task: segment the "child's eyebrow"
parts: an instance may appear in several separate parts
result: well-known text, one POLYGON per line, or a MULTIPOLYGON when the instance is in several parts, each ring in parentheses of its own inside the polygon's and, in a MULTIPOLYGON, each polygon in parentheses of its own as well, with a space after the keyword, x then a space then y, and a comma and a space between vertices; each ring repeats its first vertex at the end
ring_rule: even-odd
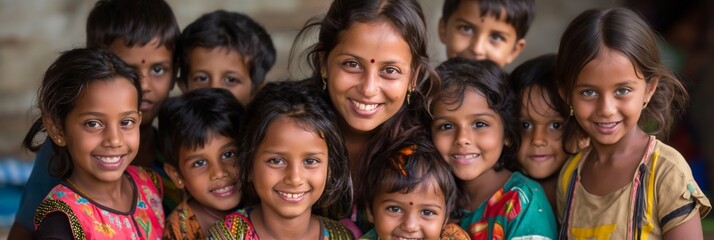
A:
MULTIPOLYGON (((417 204, 417 206, 425 206, 442 210, 443 208, 442 206, 438 204, 426 203, 427 204, 421 203, 423 204, 417 204)), ((401 201, 400 201, 393 199, 386 199, 381 202, 381 203, 385 203, 400 204, 405 204, 401 201)))
MULTIPOLYGON (((81 117, 84 116, 106 116, 107 114, 100 112, 85 112, 78 115, 81 117)), ((120 113, 120 116, 126 116, 134 114, 138 114, 138 111, 134 110, 130 110, 132 111, 128 111, 120 113)))
MULTIPOLYGON (((262 152, 265 153, 266 153, 278 155, 288 155, 289 152, 288 151, 284 151, 274 150, 269 149, 262 152)), ((302 156, 305 157, 320 155, 327 155, 326 153, 322 152, 306 152, 302 153, 302 156)))

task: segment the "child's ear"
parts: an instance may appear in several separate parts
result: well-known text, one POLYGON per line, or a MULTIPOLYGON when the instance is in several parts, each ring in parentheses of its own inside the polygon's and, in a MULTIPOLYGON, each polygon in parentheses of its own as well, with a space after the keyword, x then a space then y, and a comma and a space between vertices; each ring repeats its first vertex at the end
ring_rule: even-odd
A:
POLYGON ((511 53, 508 58, 506 62, 506 66, 507 65, 511 63, 519 56, 523 49, 526 44, 526 42, 525 38, 524 38, 517 40, 516 43, 515 43, 511 53))
POLYGON ((649 82, 646 85, 646 91, 645 98, 645 102, 649 102, 651 99, 657 88, 660 78, 660 76, 658 75, 651 77, 649 82))
POLYGON ((367 205, 366 207, 367 219, 370 223, 374 224, 374 217, 372 213, 372 209, 371 209, 370 205, 367 205))
POLYGON ((442 43, 442 44, 446 44, 446 37, 447 39, 446 32, 446 21, 449 19, 446 19, 440 18, 438 24, 438 30, 439 38, 442 43))
POLYGON ((174 167, 169 164, 165 163, 164 164, 164 169, 167 174, 174 183, 178 189, 183 189, 184 187, 184 183, 182 178, 178 170, 174 167))
POLYGON ((42 122, 46 129, 48 133, 48 135, 55 144, 61 147, 65 147, 66 143, 64 134, 62 126, 58 123, 54 123, 56 122, 50 117, 48 116, 44 116, 41 118, 42 122))

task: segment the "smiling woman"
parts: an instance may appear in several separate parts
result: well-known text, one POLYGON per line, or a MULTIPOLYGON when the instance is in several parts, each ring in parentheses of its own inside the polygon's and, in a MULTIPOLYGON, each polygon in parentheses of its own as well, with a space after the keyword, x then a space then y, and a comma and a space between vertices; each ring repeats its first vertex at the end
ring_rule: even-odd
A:
MULTIPOLYGON (((426 114, 433 91, 439 87, 439 79, 428 62, 425 20, 421 7, 416 1, 376 0, 353 1, 349 0, 336 0, 331 5, 323 20, 315 19, 309 21, 298 35, 292 49, 294 56, 298 44, 313 30, 319 30, 318 41, 307 50, 307 57, 313 72, 311 78, 305 80, 320 89, 338 114, 338 121, 348 152, 350 169, 354 183, 359 183, 359 178, 364 175, 370 160, 383 146, 421 130, 421 120, 427 121, 426 114)), ((361 203, 359 194, 361 186, 355 185, 357 203, 361 203)))

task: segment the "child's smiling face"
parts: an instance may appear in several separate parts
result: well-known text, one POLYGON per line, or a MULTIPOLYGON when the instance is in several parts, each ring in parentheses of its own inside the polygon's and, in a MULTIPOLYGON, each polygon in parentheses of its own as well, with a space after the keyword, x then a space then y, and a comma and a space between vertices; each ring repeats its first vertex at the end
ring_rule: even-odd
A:
POLYGON ((649 101, 657 87, 658 79, 651 79, 648 84, 641 76, 643 75, 624 54, 612 49, 603 47, 594 58, 584 66, 578 75, 571 93, 571 102, 575 118, 580 126, 589 136, 593 144, 611 145, 617 143, 622 139, 642 130, 637 125, 641 115, 644 103, 649 101))
POLYGON ((327 143, 317 133, 310 131, 310 127, 289 117, 283 117, 273 120, 265 133, 265 137, 256 150, 250 178, 260 199, 263 216, 270 215, 288 219, 311 214, 311 207, 320 199, 325 188, 328 175, 328 150, 327 143))
POLYGON ((167 98, 172 87, 173 79, 173 65, 172 52, 164 45, 160 45, 159 39, 157 38, 142 46, 136 45, 131 47, 127 46, 123 39, 118 39, 113 42, 109 48, 109 50, 131 66, 135 68, 141 80, 142 94, 142 99, 140 107, 143 117, 142 125, 151 124, 156 116, 162 102, 167 98))
POLYGON ((61 135, 71 156, 74 166, 72 173, 73 181, 88 184, 95 182, 110 182, 118 180, 137 154, 139 143, 139 126, 142 118, 138 108, 138 94, 136 89, 128 79, 119 77, 112 80, 95 81, 88 85, 80 97, 74 102, 75 106, 68 114, 62 127, 61 135))
POLYGON ((234 165, 236 159, 238 150, 235 142, 232 138, 217 134, 211 133, 204 146, 193 149, 181 148, 178 155, 178 167, 181 175, 171 174, 178 187, 185 188, 192 198, 199 202, 202 205, 218 211, 225 211, 233 209, 240 203, 241 197, 241 190, 237 178, 237 171, 234 165))
POLYGON ((189 68, 186 86, 181 87, 189 91, 200 88, 224 88, 232 93, 245 108, 252 98, 253 88, 253 84, 250 75, 250 71, 247 60, 238 51, 228 48, 222 47, 218 47, 211 49, 200 47, 192 49, 188 58, 188 68, 189 68))
POLYGON ((501 12, 501 19, 497 19, 493 14, 488 13, 481 17, 481 9, 478 1, 460 1, 459 5, 453 13, 446 19, 439 20, 439 36, 442 43, 445 44, 448 59, 459 57, 480 60, 488 59, 496 63, 502 67, 512 62, 518 56, 525 45, 525 39, 518 39, 515 27, 511 24, 507 23, 505 11, 501 12))
POLYGON ((367 212, 368 220, 374 224, 377 235, 382 239, 439 239, 442 228, 446 221, 448 214, 444 195, 432 177, 424 180, 422 184, 408 193, 395 192, 391 193, 382 192, 376 195, 367 212))
POLYGON ((450 166, 455 176, 464 181, 468 181, 476 179, 487 171, 492 171, 500 156, 505 144, 504 123, 499 113, 490 108, 487 100, 480 91, 470 88, 464 91, 463 103, 449 103, 442 101, 437 101, 432 109, 433 120, 431 125, 432 139, 437 149, 450 166))
POLYGON ((546 178, 558 173, 567 158, 567 155, 563 148, 563 130, 562 126, 565 120, 556 110, 552 108, 549 102, 550 97, 547 92, 538 86, 531 86, 524 91, 520 107, 520 121, 522 135, 520 148, 518 152, 518 161, 529 176, 535 179, 541 179, 546 178))

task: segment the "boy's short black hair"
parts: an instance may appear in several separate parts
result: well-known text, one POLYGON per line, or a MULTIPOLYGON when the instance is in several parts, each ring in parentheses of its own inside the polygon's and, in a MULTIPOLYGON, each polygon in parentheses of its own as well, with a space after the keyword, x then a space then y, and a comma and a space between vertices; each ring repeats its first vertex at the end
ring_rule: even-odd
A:
POLYGON ((218 47, 224 47, 239 53, 247 60, 249 70, 252 83, 252 90, 263 84, 267 72, 271 69, 275 62, 276 58, 276 52, 271 37, 263 27, 246 15, 240 13, 219 10, 205 14, 187 26, 181 35, 177 49, 177 54, 180 71, 180 83, 187 84, 189 71, 188 60, 189 53, 194 49, 198 47, 210 49, 218 47))
POLYGON ((108 48, 112 43, 118 39, 123 39, 128 46, 132 47, 137 45, 144 46, 158 37, 160 46, 165 46, 173 53, 179 36, 180 30, 173 12, 169 5, 163 0, 99 0, 89 14, 86 27, 86 43, 87 47, 101 47, 108 48))
POLYGON ((202 148, 215 134, 231 138, 236 141, 240 140, 238 133, 244 110, 235 97, 227 90, 219 88, 203 88, 185 93, 179 96, 168 98, 162 105, 158 114, 160 150, 165 157, 165 162, 177 168, 179 153, 182 148, 189 149, 202 148))
POLYGON ((480 7, 481 12, 481 16, 490 15, 495 16, 496 20, 501 18, 502 10, 505 11, 506 17, 506 23, 510 24, 515 28, 518 39, 523 39, 527 33, 535 15, 534 2, 533 0, 445 0, 443 5, 442 14, 442 20, 446 23, 451 15, 455 12, 460 5, 462 1, 477 1, 480 7))

